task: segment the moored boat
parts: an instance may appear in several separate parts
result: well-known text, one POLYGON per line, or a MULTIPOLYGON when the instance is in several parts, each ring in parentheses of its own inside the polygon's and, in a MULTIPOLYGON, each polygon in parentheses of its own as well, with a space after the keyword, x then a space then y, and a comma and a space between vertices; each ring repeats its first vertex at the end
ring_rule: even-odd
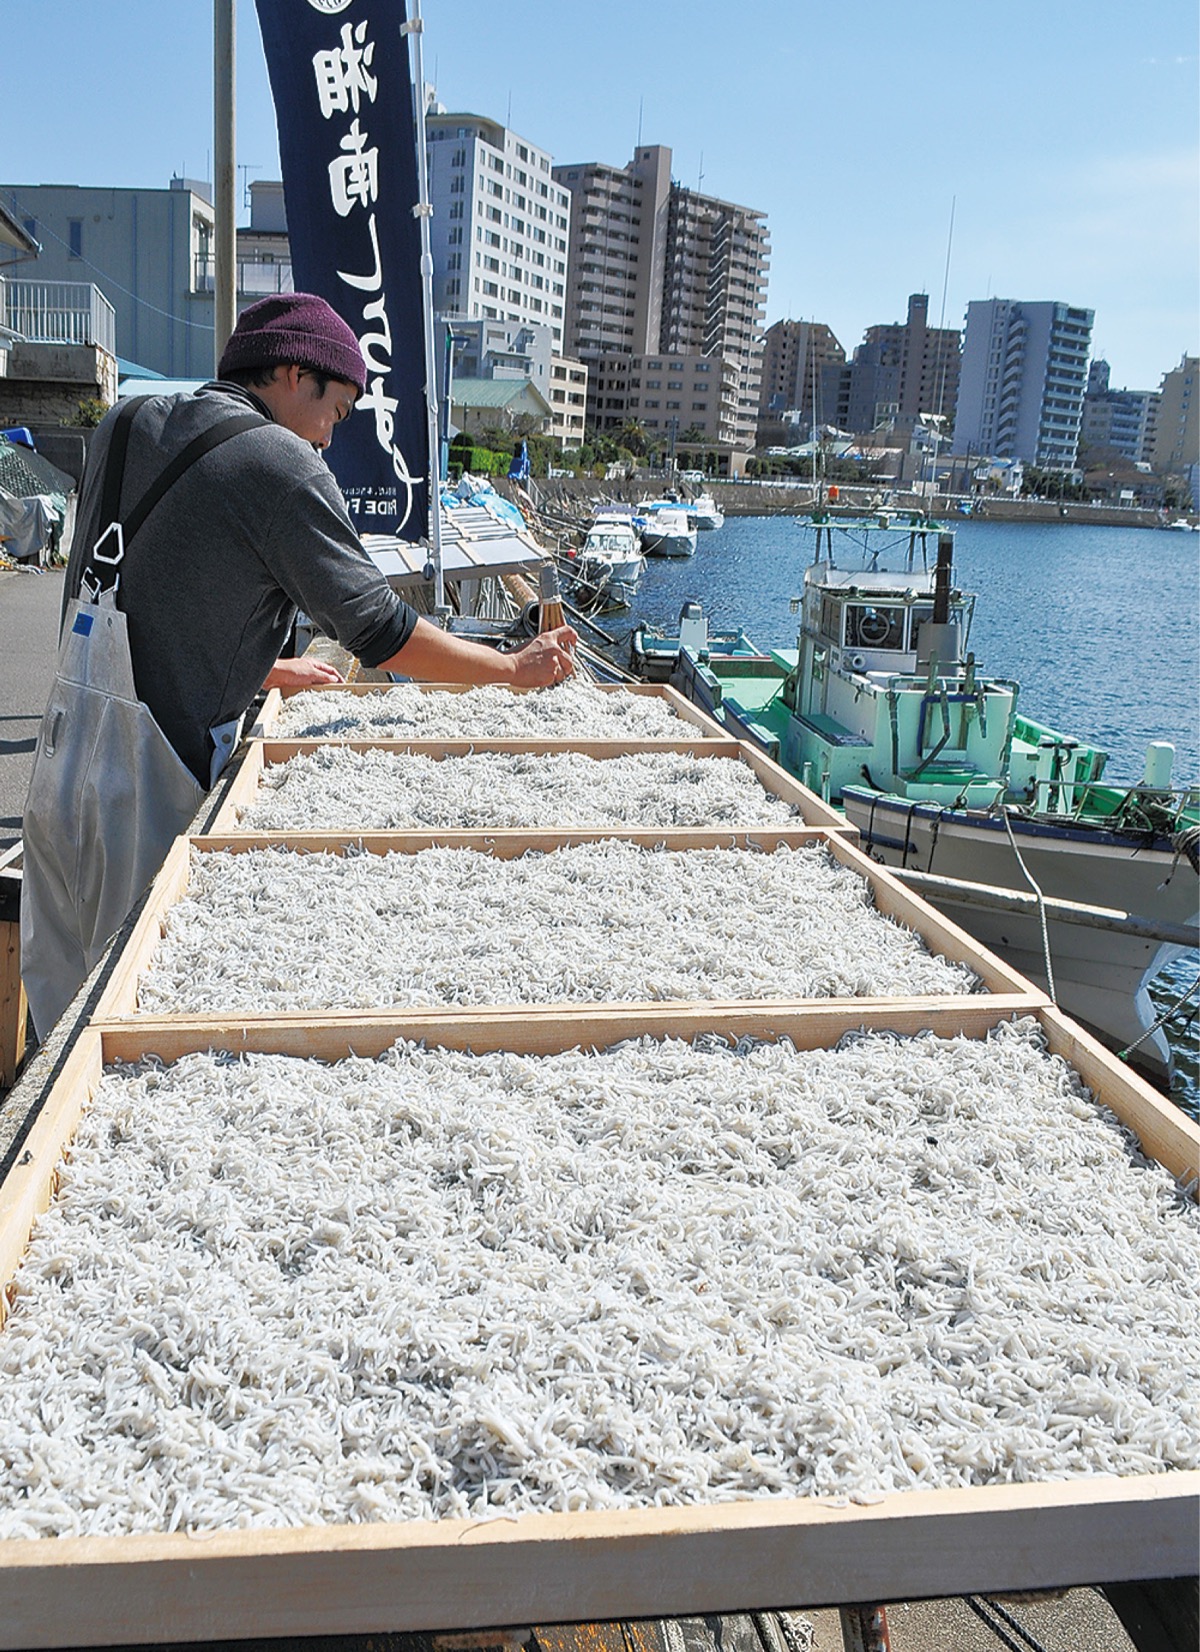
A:
POLYGON ((627 607, 645 566, 645 559, 630 507, 598 506, 581 546, 569 555, 570 566, 569 575, 573 598, 587 608, 627 607))
POLYGON ((725 519, 724 514, 710 493, 702 493, 684 504, 690 525, 701 531, 715 531, 723 525, 725 519))
POLYGON ((655 502, 639 508, 638 520, 640 524, 642 547, 647 555, 681 557, 695 554, 698 530, 690 524, 686 510, 682 506, 655 502))
POLYGON ((753 739, 805 783, 846 812, 872 856, 901 869, 932 902, 1034 979, 1053 987, 1061 1007, 1159 1077, 1170 1060, 1166 1039, 1154 1026, 1146 982, 1185 947, 1195 945, 1200 914, 1200 791, 1173 785, 1171 746, 1153 742, 1139 784, 1113 785, 1104 780, 1105 751, 1021 715, 1017 683, 985 675, 968 647, 975 598, 953 587, 953 534, 926 519, 852 522, 815 517, 816 556, 806 572, 797 647, 760 651, 741 633, 738 648, 712 647, 699 612, 691 614, 688 640, 635 634, 633 659, 675 657, 669 680, 742 737, 753 739), (862 550, 862 567, 841 567, 847 549, 862 550))

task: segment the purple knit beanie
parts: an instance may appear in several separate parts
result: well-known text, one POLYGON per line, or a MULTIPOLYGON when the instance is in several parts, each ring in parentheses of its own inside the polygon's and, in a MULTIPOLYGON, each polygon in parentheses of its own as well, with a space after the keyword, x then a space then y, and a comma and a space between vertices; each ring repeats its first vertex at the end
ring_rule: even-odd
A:
POLYGON ((324 372, 334 378, 354 384, 361 395, 366 389, 366 366, 353 331, 323 298, 306 292, 270 296, 255 303, 242 312, 224 350, 218 366, 219 379, 231 371, 294 363, 324 372))

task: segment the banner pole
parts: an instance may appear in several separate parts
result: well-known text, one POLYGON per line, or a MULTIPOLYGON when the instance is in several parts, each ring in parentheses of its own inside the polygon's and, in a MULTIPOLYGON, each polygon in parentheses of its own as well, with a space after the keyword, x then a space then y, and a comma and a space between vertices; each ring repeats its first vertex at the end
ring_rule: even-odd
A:
POLYGON ((416 123, 418 202, 413 210, 420 225, 422 306, 424 329, 425 383, 429 465, 429 518, 428 533, 434 578, 434 617, 445 626, 451 610, 446 601, 441 536, 441 469, 440 456, 439 381, 433 306, 433 268, 430 227, 432 207, 429 201, 425 87, 423 71, 423 23, 420 0, 412 0, 412 17, 404 26, 409 35, 416 123))
POLYGON ((236 321, 236 197, 234 80, 235 76, 235 31, 234 0, 214 0, 214 209, 215 225, 214 248, 214 377, 226 343, 236 321))

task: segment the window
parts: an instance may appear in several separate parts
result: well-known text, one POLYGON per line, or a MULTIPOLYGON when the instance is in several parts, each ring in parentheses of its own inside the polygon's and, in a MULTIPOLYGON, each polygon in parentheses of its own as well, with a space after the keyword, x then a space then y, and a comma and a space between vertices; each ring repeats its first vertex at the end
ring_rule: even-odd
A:
POLYGON ((70 219, 68 223, 69 241, 69 258, 74 259, 82 259, 82 243, 83 223, 82 219, 70 219))

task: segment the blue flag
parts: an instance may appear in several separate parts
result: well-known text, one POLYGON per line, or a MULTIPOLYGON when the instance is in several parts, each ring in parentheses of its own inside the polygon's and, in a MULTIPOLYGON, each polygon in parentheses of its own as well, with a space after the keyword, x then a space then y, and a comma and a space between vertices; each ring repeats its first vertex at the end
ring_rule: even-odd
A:
POLYGON ((276 113, 295 289, 319 294, 340 314, 357 336, 367 365, 367 390, 330 445, 329 461, 358 529, 420 539, 428 531, 429 497, 420 229, 412 210, 419 200, 413 90, 405 35, 406 0, 255 0, 276 113))
POLYGON ((526 441, 522 440, 519 451, 514 454, 507 475, 508 479, 524 483, 529 479, 531 472, 530 461, 526 441))

